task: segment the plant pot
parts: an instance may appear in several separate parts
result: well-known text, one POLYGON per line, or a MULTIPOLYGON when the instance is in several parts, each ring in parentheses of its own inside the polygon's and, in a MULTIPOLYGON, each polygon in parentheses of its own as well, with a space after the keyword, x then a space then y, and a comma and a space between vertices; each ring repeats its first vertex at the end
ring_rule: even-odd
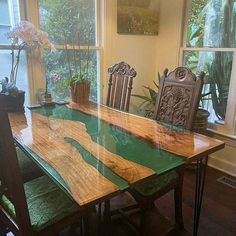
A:
POLYGON ((84 81, 82 82, 73 82, 71 85, 71 87, 72 101, 79 104, 85 104, 89 102, 90 88, 90 82, 88 81, 84 81))
POLYGON ((14 97, 10 95, 4 95, 5 97, 6 106, 6 110, 9 112, 22 112, 22 111, 24 112, 25 93, 25 92, 20 90, 17 96, 15 97, 14 97))
POLYGON ((193 130, 198 133, 205 134, 207 128, 208 118, 210 115, 210 114, 207 110, 203 109, 198 109, 197 112, 194 122, 193 126, 193 130))

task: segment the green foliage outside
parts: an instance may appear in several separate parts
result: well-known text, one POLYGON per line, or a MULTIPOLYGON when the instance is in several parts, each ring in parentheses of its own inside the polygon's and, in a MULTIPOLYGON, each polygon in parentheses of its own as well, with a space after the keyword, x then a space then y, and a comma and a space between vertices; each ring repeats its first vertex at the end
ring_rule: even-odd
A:
POLYGON ((50 40, 56 45, 60 45, 60 49, 53 55, 46 51, 45 53, 46 77, 50 92, 54 95, 54 99, 59 100, 66 100, 70 98, 70 83, 68 82, 68 78, 72 78, 85 79, 85 78, 91 82, 91 98, 96 100, 97 96, 97 51, 91 49, 91 46, 95 46, 96 41, 95 28, 96 27, 95 20, 95 0, 39 0, 40 20, 41 29, 49 34, 50 40))
MULTIPOLYGON (((212 23, 212 27, 218 27, 218 41, 214 42, 214 35, 209 35, 213 38, 207 41, 213 45, 205 45, 207 46, 231 48, 231 47, 236 48, 236 0, 193 0, 188 24, 187 41, 187 47, 196 47, 201 48, 203 45, 206 27, 211 27, 205 21, 208 13, 213 11, 218 14, 212 23)), ((185 54, 185 64, 195 72, 205 71, 206 75, 205 79, 205 83, 209 85, 210 96, 207 98, 211 100, 213 108, 218 119, 224 120, 226 111, 232 66, 232 52, 208 52, 190 51, 185 54), (205 58, 209 59, 206 63, 201 63, 201 58, 205 58)))

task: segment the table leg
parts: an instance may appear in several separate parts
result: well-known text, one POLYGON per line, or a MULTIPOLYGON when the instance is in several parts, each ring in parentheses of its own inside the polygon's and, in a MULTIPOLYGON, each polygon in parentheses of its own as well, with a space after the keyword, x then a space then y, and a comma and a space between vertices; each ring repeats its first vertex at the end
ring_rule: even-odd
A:
POLYGON ((193 236, 197 236, 198 233, 199 221, 201 209, 202 201, 203 194, 205 182, 206 172, 208 159, 208 155, 207 157, 201 158, 197 160, 196 180, 195 193, 195 198, 194 217, 194 223, 193 232, 193 236))

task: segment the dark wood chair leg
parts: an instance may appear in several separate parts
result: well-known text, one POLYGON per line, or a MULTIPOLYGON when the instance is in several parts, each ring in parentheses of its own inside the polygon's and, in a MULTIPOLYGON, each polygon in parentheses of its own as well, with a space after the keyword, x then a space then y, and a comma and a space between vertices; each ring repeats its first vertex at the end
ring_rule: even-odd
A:
POLYGON ((145 236, 146 234, 146 223, 147 213, 147 209, 143 208, 141 208, 141 212, 140 223, 140 236, 145 236))
POLYGON ((106 200, 104 204, 104 220, 106 224, 107 224, 111 223, 111 219, 110 208, 110 200, 106 200))
POLYGON ((89 216, 85 215, 87 216, 84 216, 82 217, 83 221, 83 227, 84 231, 83 229, 83 235, 85 236, 89 236, 90 235, 89 220, 89 216))
POLYGON ((4 224, 0 221, 0 236, 6 236, 8 232, 4 224))
POLYGON ((100 236, 101 235, 101 231, 102 217, 102 203, 99 203, 98 206, 98 235, 100 236))
POLYGON ((183 181, 183 173, 179 173, 179 184, 174 190, 175 206, 175 218, 176 224, 179 230, 184 228, 183 220, 182 207, 182 197, 183 181))

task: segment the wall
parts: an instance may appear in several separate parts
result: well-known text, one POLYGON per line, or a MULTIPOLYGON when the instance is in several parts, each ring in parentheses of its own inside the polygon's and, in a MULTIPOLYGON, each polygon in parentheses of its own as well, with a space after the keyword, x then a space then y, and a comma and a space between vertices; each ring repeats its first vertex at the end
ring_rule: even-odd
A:
MULTIPOLYGON (((175 68, 178 64, 178 55, 180 43, 182 16, 183 0, 175 0, 161 1, 159 36, 125 35, 117 34, 117 1, 113 0, 105 0, 105 28, 103 64, 104 71, 103 72, 103 84, 103 98, 106 98, 107 84, 107 68, 115 63, 121 61, 125 61, 135 68, 137 72, 137 76, 134 81, 134 87, 131 93, 138 94, 142 94, 146 91, 141 87, 144 85, 153 87, 153 80, 157 80, 157 72, 163 72, 164 68, 175 68)), ((136 112, 141 101, 133 96, 131 102, 131 112, 136 112)))
MULTIPOLYGON (((179 50, 181 43, 182 36, 183 14, 184 0, 161 0, 161 4, 159 32, 159 36, 144 36, 122 35, 117 34, 117 7, 116 0, 105 0, 105 12, 104 19, 105 31, 102 69, 102 81, 103 87, 102 92, 103 98, 103 102, 105 101, 107 88, 107 68, 115 63, 125 60, 137 70, 137 76, 134 82, 134 87, 131 93, 145 94, 145 92, 141 85, 152 86, 152 81, 157 79, 157 74, 158 72, 162 73, 165 68, 173 69, 179 65, 179 50)), ((236 141, 223 138, 222 136, 216 135, 214 136, 226 142, 226 148, 218 152, 213 154, 209 160, 209 165, 236 176, 236 149, 236 141)), ((136 112, 141 101, 139 99, 132 97, 131 102, 131 112, 136 112)))

